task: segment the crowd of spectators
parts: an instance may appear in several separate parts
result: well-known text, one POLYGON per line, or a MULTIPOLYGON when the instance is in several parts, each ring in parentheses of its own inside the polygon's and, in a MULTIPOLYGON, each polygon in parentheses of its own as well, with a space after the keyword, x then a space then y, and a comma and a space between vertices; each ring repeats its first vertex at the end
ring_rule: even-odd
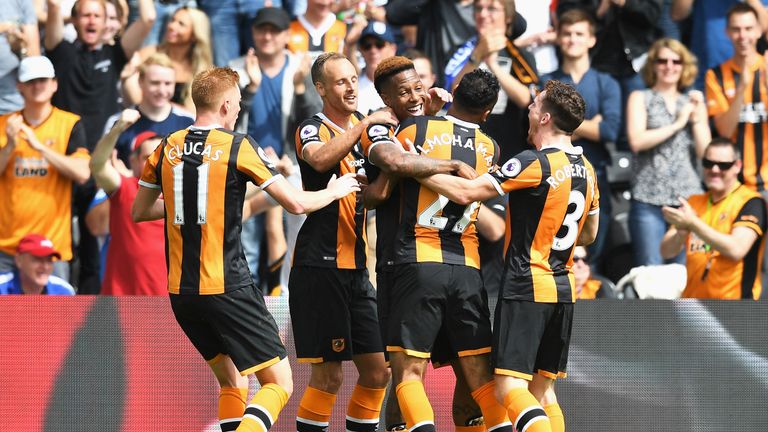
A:
MULTIPOLYGON (((764 178, 768 175, 768 116, 764 30, 768 28, 767 0, 271 0, 8 0, 0 10, 0 194, 5 198, 0 217, 0 279, 15 287, 2 292, 69 292, 28 282, 23 270, 37 264, 58 284, 84 294, 164 294, 163 224, 133 224, 128 213, 145 157, 164 135, 191 125, 194 115, 189 86, 194 75, 215 65, 233 67, 240 76, 243 107, 235 130, 251 135, 279 164, 291 183, 301 185, 294 144, 297 124, 319 111, 322 104, 311 80, 310 65, 322 52, 343 52, 359 70, 358 110, 366 115, 384 106, 371 80, 380 61, 399 53, 413 59, 424 85, 452 90, 465 74, 479 67, 492 72, 502 84, 498 102, 482 129, 500 144, 502 161, 527 148, 527 109, 539 88, 552 79, 574 85, 588 103, 584 122, 573 135, 594 167, 600 189, 600 231, 589 251, 578 249, 575 265, 585 298, 612 296, 592 281, 617 261, 605 259, 624 246, 632 249, 628 267, 690 261, 736 273, 731 279, 754 273, 753 263, 768 258, 763 252, 766 212, 750 200, 748 214, 731 208, 720 216, 701 217, 719 204, 706 191, 722 175, 756 193, 748 198, 766 199, 764 178), (756 246, 737 255, 717 241, 700 243, 710 232, 692 223, 696 214, 703 223, 751 239, 756 246), (629 184, 611 183, 609 172, 618 163, 618 152, 632 152, 629 184), (735 151, 705 154, 708 145, 719 136, 733 141, 735 151), (622 245, 612 235, 622 222, 632 241, 622 245), (724 224, 716 218, 724 215, 747 222, 724 224), (683 245, 698 245, 707 258, 692 257, 696 251, 683 245), (711 197, 701 205, 697 197, 711 197), (628 219, 615 217, 624 210, 628 219)), ((267 204, 243 223, 242 242, 253 278, 271 295, 284 294, 296 234, 304 219, 267 204)), ((705 289, 686 290, 696 297, 719 296, 705 289)), ((743 289, 741 297, 758 297, 760 289, 743 289)), ((485 241, 497 251, 502 238, 485 241)), ((732 189, 714 194, 729 197, 732 189)))

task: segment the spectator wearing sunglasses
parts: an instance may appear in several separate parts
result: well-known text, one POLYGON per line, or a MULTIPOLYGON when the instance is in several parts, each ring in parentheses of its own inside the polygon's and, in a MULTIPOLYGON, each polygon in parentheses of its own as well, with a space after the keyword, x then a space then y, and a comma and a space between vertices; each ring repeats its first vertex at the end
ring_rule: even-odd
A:
MULTIPOLYGON (((371 21, 363 29, 357 42, 357 48, 364 60, 365 66, 359 75, 358 90, 358 111, 366 115, 385 106, 385 105, 374 86, 373 80, 375 71, 381 61, 396 54, 397 48, 394 34, 390 26, 383 22, 371 21)), ((348 57, 353 60, 357 54, 353 52, 348 57)), ((355 46, 350 42, 350 47, 355 46)))
POLYGON ((587 248, 580 246, 574 247, 573 262, 573 270, 577 300, 582 300, 602 298, 615 298, 616 296, 611 287, 605 282, 605 278, 592 273, 587 248))
MULTIPOLYGON (((697 72, 696 59, 681 42, 668 38, 657 40, 650 48, 647 62, 642 71, 642 76, 649 88, 633 92, 629 97, 627 109, 627 133, 630 147, 634 154, 631 186, 632 200, 630 204, 629 223, 635 266, 664 264, 664 260, 659 251, 659 246, 668 226, 662 214, 662 206, 677 206, 679 197, 685 198, 702 192, 692 153, 694 149, 697 158, 701 157, 707 144, 711 139, 706 109, 701 91, 685 91, 694 82, 697 72)), ((675 262, 683 263, 684 254, 670 258, 675 262)))
POLYGON ((671 226, 665 235, 661 246, 661 254, 666 257, 673 257, 682 251, 686 252, 687 284, 682 296, 689 298, 730 299, 759 299, 761 292, 762 253, 766 226, 766 205, 760 194, 747 187, 737 179, 742 166, 741 155, 736 145, 728 139, 716 138, 706 149, 703 160, 704 178, 708 191, 678 201, 679 208, 665 206, 662 210, 665 219, 671 226))

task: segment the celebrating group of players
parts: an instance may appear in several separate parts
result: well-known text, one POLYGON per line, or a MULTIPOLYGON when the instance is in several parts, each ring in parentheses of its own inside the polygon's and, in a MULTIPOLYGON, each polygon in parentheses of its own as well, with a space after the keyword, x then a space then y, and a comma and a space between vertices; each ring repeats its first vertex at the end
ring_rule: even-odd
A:
POLYGON ((387 403, 386 428, 418 432, 435 431, 434 416, 422 384, 428 361, 452 365, 457 376, 455 403, 466 405, 453 416, 458 431, 564 431, 564 420, 554 392, 554 379, 564 376, 575 300, 571 258, 576 245, 590 244, 596 235, 599 197, 593 168, 569 139, 584 117, 584 101, 572 87, 552 80, 529 106, 531 148, 506 161, 498 161, 498 145, 479 129, 496 103, 500 85, 492 74, 479 69, 464 76, 453 94, 446 116, 433 116, 452 95, 424 88, 410 60, 395 56, 380 62, 373 81, 387 108, 365 117, 357 112, 357 74, 354 66, 340 53, 324 53, 312 65, 312 80, 323 101, 323 110, 300 125, 296 132, 296 151, 305 190, 296 190, 274 170, 274 164, 250 137, 232 132, 241 101, 235 72, 221 67, 198 74, 191 87, 198 115, 194 126, 166 137, 147 162, 133 210, 135 220, 165 219, 170 301, 179 324, 212 369, 220 385, 219 415, 222 431, 268 431, 293 390, 291 371, 276 325, 251 280, 239 240, 240 225, 246 182, 253 181, 292 213, 309 213, 298 235, 289 284, 289 302, 298 362, 311 363, 311 377, 296 414, 297 432, 326 431, 342 378, 341 361, 352 360, 360 374, 347 408, 346 429, 353 432, 376 431, 390 377, 396 400, 387 403), (481 201, 508 193, 505 265, 492 333, 487 295, 483 286, 475 222, 481 201), (366 268, 366 208, 377 208, 377 290, 371 285, 366 268), (249 402, 247 376, 254 373, 262 386, 249 402))

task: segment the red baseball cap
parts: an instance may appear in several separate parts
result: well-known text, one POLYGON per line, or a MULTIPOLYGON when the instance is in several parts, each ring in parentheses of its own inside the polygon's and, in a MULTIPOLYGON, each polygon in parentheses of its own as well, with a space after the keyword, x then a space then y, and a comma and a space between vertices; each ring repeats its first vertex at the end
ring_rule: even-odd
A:
POLYGON ((147 140, 158 136, 157 132, 151 131, 145 131, 136 135, 134 139, 131 147, 131 151, 134 152, 147 140))
POLYGON ((22 238, 17 248, 17 254, 28 253, 35 256, 40 257, 54 256, 58 259, 61 259, 61 254, 53 248, 53 244, 50 240, 43 236, 38 234, 29 234, 22 238))

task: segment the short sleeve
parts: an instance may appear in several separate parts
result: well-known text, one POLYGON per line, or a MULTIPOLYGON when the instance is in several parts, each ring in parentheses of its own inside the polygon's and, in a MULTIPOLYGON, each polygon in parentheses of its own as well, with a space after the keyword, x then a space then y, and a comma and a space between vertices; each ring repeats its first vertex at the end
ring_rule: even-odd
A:
POLYGON ((77 157, 89 158, 90 156, 86 143, 86 136, 84 127, 81 120, 78 120, 73 127, 70 135, 65 155, 77 157))
POLYGON ((244 174, 260 187, 265 188, 274 181, 282 176, 275 171, 275 163, 269 159, 262 148, 251 137, 246 135, 243 140, 239 148, 237 159, 237 167, 238 171, 244 174))
POLYGON ((536 187, 541 184, 542 178, 542 169, 540 161, 534 152, 530 151, 525 151, 506 161, 498 170, 493 173, 484 175, 493 183, 500 195, 516 190, 536 187))
POLYGON ((363 153, 366 158, 369 158, 371 150, 376 146, 385 143, 398 145, 395 141, 393 128, 384 124, 370 124, 363 133, 360 141, 363 153))
POLYGON ((590 165, 588 165, 588 185, 592 190, 592 199, 589 206, 588 214, 592 215, 599 213, 599 204, 600 196, 599 183, 593 167, 590 165))
POLYGON ((761 197, 754 197, 746 202, 736 217, 733 223, 733 227, 742 226, 749 228, 755 231, 759 237, 765 233, 766 227, 766 203, 761 197))
POLYGON ((296 146, 296 153, 298 159, 304 160, 304 149, 309 146, 319 144, 321 145, 331 140, 331 134, 327 127, 318 119, 313 117, 302 122, 296 132, 295 140, 296 146))

